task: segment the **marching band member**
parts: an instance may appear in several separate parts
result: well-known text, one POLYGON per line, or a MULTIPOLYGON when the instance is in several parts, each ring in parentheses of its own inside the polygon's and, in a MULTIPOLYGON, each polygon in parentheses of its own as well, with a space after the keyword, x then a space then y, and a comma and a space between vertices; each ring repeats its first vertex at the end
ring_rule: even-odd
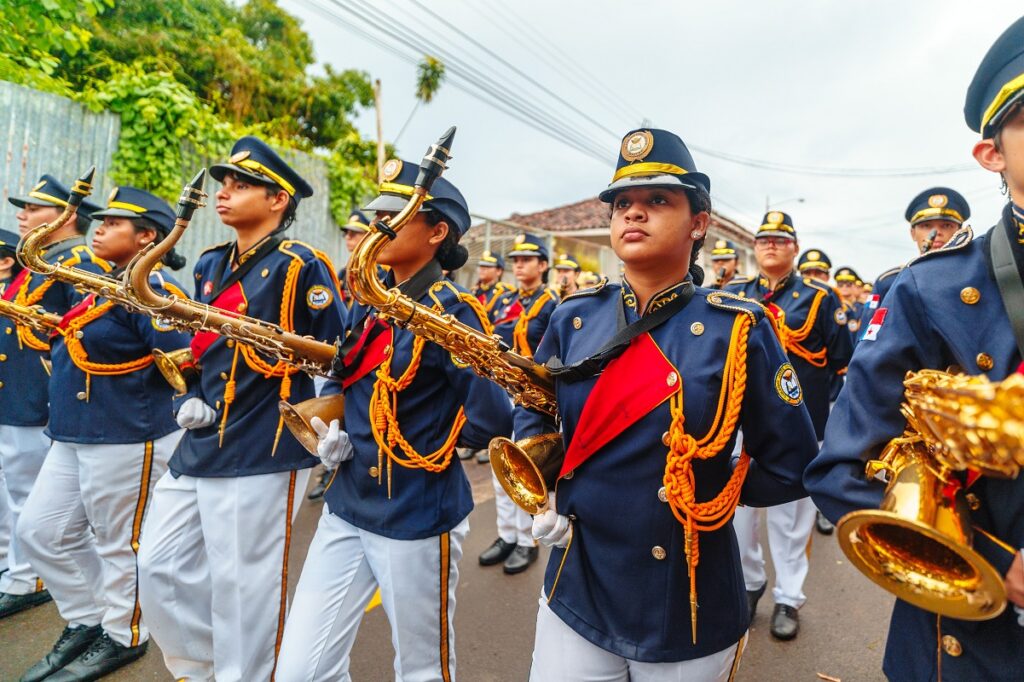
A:
MULTIPOLYGON (((30 563, 41 574, 67 626, 52 650, 20 679, 24 680, 93 680, 142 657, 149 643, 138 602, 136 555, 151 486, 167 470, 167 462, 182 433, 172 414, 172 390, 153 363, 153 349, 170 351, 187 347, 191 337, 143 313, 136 313, 91 294, 65 315, 51 343, 50 418, 46 433, 54 440, 36 483, 24 507, 17 532, 30 563)), ((162 240, 174 226, 175 215, 166 202, 140 189, 125 187, 113 190, 107 208, 91 215, 103 221, 92 240, 93 253, 115 266, 111 276, 117 276, 144 246, 162 240)), ((176 281, 161 270, 152 275, 154 288, 184 296, 176 281)), ((184 259, 172 251, 165 258, 165 265, 176 270, 184 266, 184 259)))
MULTIPOLYGON (((971 214, 969 204, 961 194, 952 189, 943 187, 934 187, 919 193, 909 204, 905 213, 905 218, 910 224, 910 237, 914 242, 918 253, 922 254, 942 247, 949 241, 954 233, 969 219, 971 214)), ((863 334, 870 323, 874 313, 904 266, 903 264, 885 271, 877 278, 872 288, 872 294, 862 309, 858 331, 863 334)))
MULTIPOLYGON (((884 445, 904 432, 906 421, 899 409, 904 397, 903 379, 908 371, 957 365, 968 374, 984 374, 994 382, 1021 370, 1023 339, 1013 331, 1022 321, 1024 246, 1024 27, 1024 17, 1009 27, 985 55, 968 89, 964 111, 969 127, 982 135, 973 152, 982 168, 1002 175, 1011 198, 997 226, 975 238, 969 228, 955 233, 941 248, 929 250, 899 272, 865 332, 828 425, 824 447, 805 473, 805 482, 817 505, 834 521, 854 510, 879 508, 885 485, 865 475, 865 462, 878 456, 884 445)), ((991 620, 967 621, 930 613, 897 599, 893 609, 883 667, 886 677, 894 682, 925 680, 1018 680, 1024 665, 1024 630, 1013 607, 991 620)), ((1024 607, 1024 486, 1020 480, 984 477, 964 480, 973 500, 970 515, 975 526, 974 548, 1004 575, 1008 599, 1015 607, 1024 607)))
POLYGON ((830 281, 832 264, 829 258, 823 251, 816 249, 809 249, 800 256, 797 263, 797 269, 800 275, 828 285, 830 281))
MULTIPOLYGON (((521 234, 516 237, 514 246, 507 256, 512 263, 519 288, 501 299, 495 332, 520 355, 531 359, 540 342, 559 299, 556 292, 546 286, 549 258, 548 250, 543 240, 533 235, 521 234)), ((491 475, 495 494, 498 538, 478 557, 479 565, 486 566, 502 563, 504 574, 517 574, 526 570, 538 558, 538 548, 531 532, 533 519, 509 498, 496 477, 491 475)))
POLYGON ((577 279, 581 271, 581 267, 573 254, 562 253, 557 256, 553 267, 556 272, 556 290, 561 298, 574 294, 578 290, 577 279))
POLYGON ((738 254, 734 243, 728 240, 717 240, 711 252, 711 259, 716 280, 709 288, 714 289, 723 289, 737 276, 738 262, 738 254))
MULTIPOLYGON (((3 492, 11 515, 10 528, 16 529, 20 515, 50 446, 50 440, 44 432, 49 415, 48 377, 41 361, 49 350, 49 342, 31 329, 19 326, 5 318, 0 318, 0 464, 6 485, 3 492)), ((21 547, 16 532, 12 532, 8 556, 8 570, 0 576, 0 619, 51 599, 35 569, 31 567, 21 547)), ((98 273, 108 268, 105 262, 96 258, 83 239, 90 223, 89 214, 99 207, 84 201, 67 223, 48 238, 43 258, 52 263, 60 262, 98 273)), ((3 295, 5 299, 27 306, 39 305, 49 312, 63 315, 83 298, 71 285, 46 278, 24 268, 7 286, 3 295)), ((65 209, 70 191, 52 176, 43 175, 27 196, 7 199, 20 209, 16 215, 21 235, 42 224, 56 220, 65 209)))
MULTIPOLYGON (((511 406, 502 389, 477 375, 447 351, 377 317, 371 308, 355 303, 346 329, 357 340, 347 355, 342 384, 329 384, 325 391, 343 390, 345 397, 345 432, 336 419, 329 425, 314 417, 320 436, 319 452, 326 465, 338 469, 324 496, 326 504, 299 580, 285 633, 276 681, 348 680, 349 655, 366 606, 378 587, 392 631, 396 680, 450 680, 455 678, 454 615, 458 568, 473 502, 469 483, 460 463, 453 457, 456 445, 483 448, 492 436, 511 432, 511 406)), ((433 183, 427 203, 380 253, 379 262, 392 268, 386 282, 419 304, 441 311, 478 330, 491 331, 487 316, 476 298, 444 277, 442 272, 463 266, 469 254, 458 242, 470 226, 469 208, 459 190, 443 176, 433 183)), ((392 217, 407 204, 419 167, 393 158, 384 165, 379 195, 365 209, 392 217)))
MULTIPOLYGON (((813 421, 818 441, 822 439, 830 407, 830 394, 833 377, 845 369, 852 353, 852 340, 846 327, 846 313, 838 297, 828 285, 800 275, 794 266, 799 250, 795 228, 789 214, 769 210, 755 236, 755 254, 760 272, 756 277, 734 280, 727 290, 766 305, 777 321, 783 344, 804 390, 804 401, 813 421)), ((777 580, 772 592, 775 604, 771 621, 771 632, 774 637, 785 640, 795 638, 799 629, 799 609, 805 601, 803 586, 809 567, 807 547, 817 513, 809 497, 805 497, 766 510, 769 544, 777 580)), ((735 523, 750 603, 751 621, 767 583, 758 531, 760 512, 742 507, 737 511, 735 523)))
MULTIPOLYGON (((174 678, 193 680, 268 680, 272 676, 285 620, 291 526, 315 459, 284 429, 277 405, 281 399, 300 401, 314 396, 313 379, 282 362, 269 361, 245 345, 209 332, 199 332, 190 344, 201 370, 185 395, 177 399, 177 423, 187 430, 154 490, 139 559, 140 600, 151 631, 174 678)), ((236 240, 206 249, 195 266, 195 299, 216 307, 279 323, 282 329, 332 342, 340 336, 344 316, 334 267, 324 253, 285 236, 301 199, 313 195, 309 184, 261 140, 248 135, 235 143, 229 162, 212 166, 209 173, 223 185, 216 193, 216 209, 222 222, 236 231, 236 240)))
MULTIPOLYGON (((370 223, 367 217, 360 210, 353 210, 346 224, 341 228, 344 234, 344 240, 347 253, 350 254, 368 232, 370 223)), ((351 309, 354 299, 347 287, 346 276, 346 268, 342 268, 338 273, 342 301, 347 309, 351 309)))
POLYGON ((478 278, 476 286, 472 292, 483 305, 492 323, 496 321, 495 316, 503 311, 496 307, 505 295, 514 292, 515 288, 501 280, 504 274, 505 264, 501 256, 489 251, 484 251, 477 263, 477 270, 478 278))
POLYGON ((8 231, 0 229, 0 297, 4 294, 8 285, 20 272, 23 269, 17 259, 16 254, 19 239, 18 235, 8 231))
MULTIPOLYGON (((643 129, 625 135, 612 184, 599 197, 611 205, 611 244, 625 266, 623 283, 583 290, 557 308, 534 358, 553 369, 566 456, 549 509, 534 519, 533 535, 553 547, 540 600, 531 680, 727 680, 737 666, 749 622, 744 583, 730 518, 738 502, 760 505, 777 504, 802 497, 801 472, 817 449, 799 381, 760 305, 699 286, 704 274, 696 264, 710 218, 709 178, 697 170, 683 141, 668 131, 643 129), (730 457, 737 427, 744 428, 745 452, 733 468, 730 457)), ((551 417, 518 407, 515 431, 520 438, 559 430, 551 417)))

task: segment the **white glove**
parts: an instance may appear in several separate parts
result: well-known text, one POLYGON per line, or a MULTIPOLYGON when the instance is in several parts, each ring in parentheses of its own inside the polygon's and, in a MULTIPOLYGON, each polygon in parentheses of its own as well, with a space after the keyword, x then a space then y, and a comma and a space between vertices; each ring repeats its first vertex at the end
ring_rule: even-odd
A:
POLYGON ((176 421, 180 427, 191 430, 211 426, 216 420, 216 414, 215 410, 198 397, 191 397, 182 404, 176 416, 176 421))
POLYGON ((1017 615, 1017 621, 1019 626, 1024 627, 1024 608, 1017 606, 1013 606, 1014 609, 1017 615))
POLYGON ((568 517, 557 513, 555 505, 555 494, 550 492, 548 498, 548 508, 542 513, 534 517, 532 527, 532 534, 535 540, 546 546, 562 548, 566 547, 572 538, 572 524, 568 517))
POLYGON ((318 437, 318 455, 327 470, 334 470, 342 462, 352 459, 354 452, 349 436, 346 432, 340 429, 340 423, 339 419, 333 419, 329 426, 320 418, 315 415, 310 422, 318 437))

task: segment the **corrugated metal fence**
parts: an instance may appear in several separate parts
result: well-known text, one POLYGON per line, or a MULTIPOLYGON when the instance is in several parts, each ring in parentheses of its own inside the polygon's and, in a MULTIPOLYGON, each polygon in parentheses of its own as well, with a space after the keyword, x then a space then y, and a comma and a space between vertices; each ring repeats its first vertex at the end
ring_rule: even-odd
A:
MULTIPOLYGON (((0 172, 0 226, 16 232, 16 208, 7 201, 7 197, 27 194, 44 172, 52 174, 68 185, 92 165, 98 167, 92 200, 103 204, 114 186, 107 174, 117 147, 120 129, 119 117, 109 113, 95 113, 68 99, 0 80, 0 148, 4 154, 0 172)), ((305 153, 288 151, 283 156, 314 188, 314 196, 302 201, 296 222, 289 231, 290 235, 325 251, 339 267, 346 258, 342 233, 330 216, 327 168, 322 160, 305 153)), ((206 208, 197 212, 178 250, 190 261, 180 279, 187 284, 192 279, 187 274, 204 247, 233 238, 231 230, 220 222, 214 210, 212 195, 206 208)), ((196 173, 197 168, 182 169, 182 186, 196 173)), ((212 194, 218 184, 209 178, 206 190, 212 194)), ((206 160, 206 166, 218 160, 206 160)))

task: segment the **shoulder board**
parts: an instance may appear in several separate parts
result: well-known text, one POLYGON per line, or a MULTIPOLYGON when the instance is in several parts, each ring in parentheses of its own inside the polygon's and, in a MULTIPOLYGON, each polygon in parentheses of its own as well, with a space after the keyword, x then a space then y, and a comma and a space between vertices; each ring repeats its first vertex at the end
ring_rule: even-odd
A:
POLYGON ((940 248, 920 255, 909 263, 909 265, 916 263, 924 259, 957 251, 962 249, 970 243, 973 239, 973 231, 969 226, 965 226, 956 232, 948 242, 940 248))
POLYGON ((545 287, 545 290, 549 295, 556 303, 561 300, 557 292, 554 288, 550 287, 545 287))
POLYGON ((706 295, 706 300, 708 304, 716 308, 734 312, 741 312, 752 316, 755 322, 767 314, 767 309, 758 302, 748 298, 741 297, 725 291, 715 290, 706 295))
POLYGON ((569 300, 583 297, 595 295, 603 290, 608 284, 608 278, 603 278, 597 285, 584 289, 580 289, 561 300, 563 303, 569 300))
POLYGON ((71 255, 67 260, 63 261, 64 266, 72 266, 86 262, 90 262, 97 265, 105 272, 112 272, 112 266, 106 261, 96 256, 89 246, 84 245, 76 246, 71 249, 71 255))
POLYGON ((833 289, 830 285, 823 283, 813 279, 804 277, 802 281, 806 286, 830 293, 835 293, 833 289))
POLYGON ((876 282, 880 282, 881 281, 895 276, 899 274, 905 266, 900 265, 890 269, 884 272, 877 277, 876 282))
POLYGON ((475 312, 485 331, 490 334, 491 325, 486 311, 477 298, 470 293, 462 290, 450 280, 444 278, 433 283, 427 291, 436 306, 442 313, 458 303, 465 303, 475 312))
POLYGON ((746 276, 742 276, 736 277, 729 281, 725 286, 730 286, 738 284, 746 284, 755 280, 753 276, 748 275, 746 276))
POLYGON ((204 249, 200 252, 200 255, 210 252, 222 249, 230 246, 233 242, 233 240, 229 240, 216 244, 212 245, 204 249))

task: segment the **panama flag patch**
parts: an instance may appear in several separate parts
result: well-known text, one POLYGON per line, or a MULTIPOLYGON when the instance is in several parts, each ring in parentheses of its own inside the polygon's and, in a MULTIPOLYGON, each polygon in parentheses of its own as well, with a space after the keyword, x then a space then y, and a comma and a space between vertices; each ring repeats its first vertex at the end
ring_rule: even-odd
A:
POLYGON ((882 326, 887 313, 887 308, 878 308, 874 313, 862 339, 864 341, 875 341, 882 326))
POLYGON ((868 308, 873 310, 878 308, 880 301, 880 295, 874 293, 870 298, 868 304, 868 308))

